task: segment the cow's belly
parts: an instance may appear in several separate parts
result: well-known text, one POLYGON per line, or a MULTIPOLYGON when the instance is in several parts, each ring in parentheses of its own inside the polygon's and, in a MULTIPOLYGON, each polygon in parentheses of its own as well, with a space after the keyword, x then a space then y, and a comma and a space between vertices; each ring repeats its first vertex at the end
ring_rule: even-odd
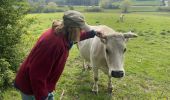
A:
POLYGON ((91 41, 94 39, 92 38, 90 39, 89 39, 81 41, 78 43, 80 54, 86 61, 90 62, 90 55, 91 41))

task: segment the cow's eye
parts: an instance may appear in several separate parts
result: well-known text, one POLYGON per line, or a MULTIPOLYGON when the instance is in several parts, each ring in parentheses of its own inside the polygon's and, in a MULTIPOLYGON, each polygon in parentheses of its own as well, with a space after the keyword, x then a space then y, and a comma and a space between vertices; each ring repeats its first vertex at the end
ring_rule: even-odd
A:
POLYGON ((127 49, 125 47, 123 51, 125 53, 127 49))
POLYGON ((109 54, 109 50, 107 49, 106 48, 106 53, 109 54))

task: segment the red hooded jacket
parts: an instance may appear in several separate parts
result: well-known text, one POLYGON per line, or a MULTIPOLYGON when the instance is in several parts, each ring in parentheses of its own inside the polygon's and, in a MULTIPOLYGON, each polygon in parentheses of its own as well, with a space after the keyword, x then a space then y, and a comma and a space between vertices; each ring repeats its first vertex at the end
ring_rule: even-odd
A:
MULTIPOLYGON (((40 37, 37 42, 34 46, 30 53, 24 61, 20 67, 19 71, 17 73, 15 81, 15 87, 24 93, 30 95, 34 95, 36 99, 37 100, 44 100, 48 95, 48 93, 52 92, 55 88, 55 86, 60 76, 63 71, 65 64, 67 58, 69 54, 69 48, 70 44, 69 41, 64 36, 60 35, 56 35, 52 29, 49 29, 43 33, 40 37)), ((95 32, 93 31, 92 31, 85 33, 81 33, 81 38, 79 39, 83 40, 89 38, 91 38, 95 36, 95 32)))

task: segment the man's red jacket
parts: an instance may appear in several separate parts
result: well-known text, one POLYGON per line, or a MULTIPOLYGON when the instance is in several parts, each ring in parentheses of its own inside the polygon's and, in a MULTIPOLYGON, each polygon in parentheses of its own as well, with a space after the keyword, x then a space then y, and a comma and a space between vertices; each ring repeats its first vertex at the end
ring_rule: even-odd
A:
MULTIPOLYGON (((30 53, 24 61, 20 67, 19 71, 17 73, 15 81, 15 87, 19 89, 22 92, 28 95, 34 95, 36 99, 37 100, 41 100, 45 99, 48 95, 48 93, 52 92, 55 88, 55 86, 60 76, 63 71, 67 57, 68 57, 69 51, 70 41, 67 40, 64 36, 60 35, 56 35, 52 29, 49 29, 43 33, 40 37, 37 42, 34 46, 30 53)), ((96 36, 94 31, 89 31, 91 32, 83 33, 81 35, 81 40, 82 40, 96 36)))

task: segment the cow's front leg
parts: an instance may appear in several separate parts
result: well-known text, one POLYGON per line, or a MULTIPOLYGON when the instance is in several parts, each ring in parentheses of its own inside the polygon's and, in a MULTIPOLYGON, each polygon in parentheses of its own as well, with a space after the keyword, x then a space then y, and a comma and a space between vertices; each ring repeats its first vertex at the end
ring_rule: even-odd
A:
POLYGON ((111 93, 112 93, 113 87, 111 78, 112 78, 109 74, 108 76, 108 92, 111 93))
POLYGON ((94 83, 92 91, 93 92, 96 94, 98 94, 98 71, 97 67, 93 67, 94 79, 94 83))
POLYGON ((87 70, 87 66, 85 60, 83 60, 83 71, 86 71, 87 70))

